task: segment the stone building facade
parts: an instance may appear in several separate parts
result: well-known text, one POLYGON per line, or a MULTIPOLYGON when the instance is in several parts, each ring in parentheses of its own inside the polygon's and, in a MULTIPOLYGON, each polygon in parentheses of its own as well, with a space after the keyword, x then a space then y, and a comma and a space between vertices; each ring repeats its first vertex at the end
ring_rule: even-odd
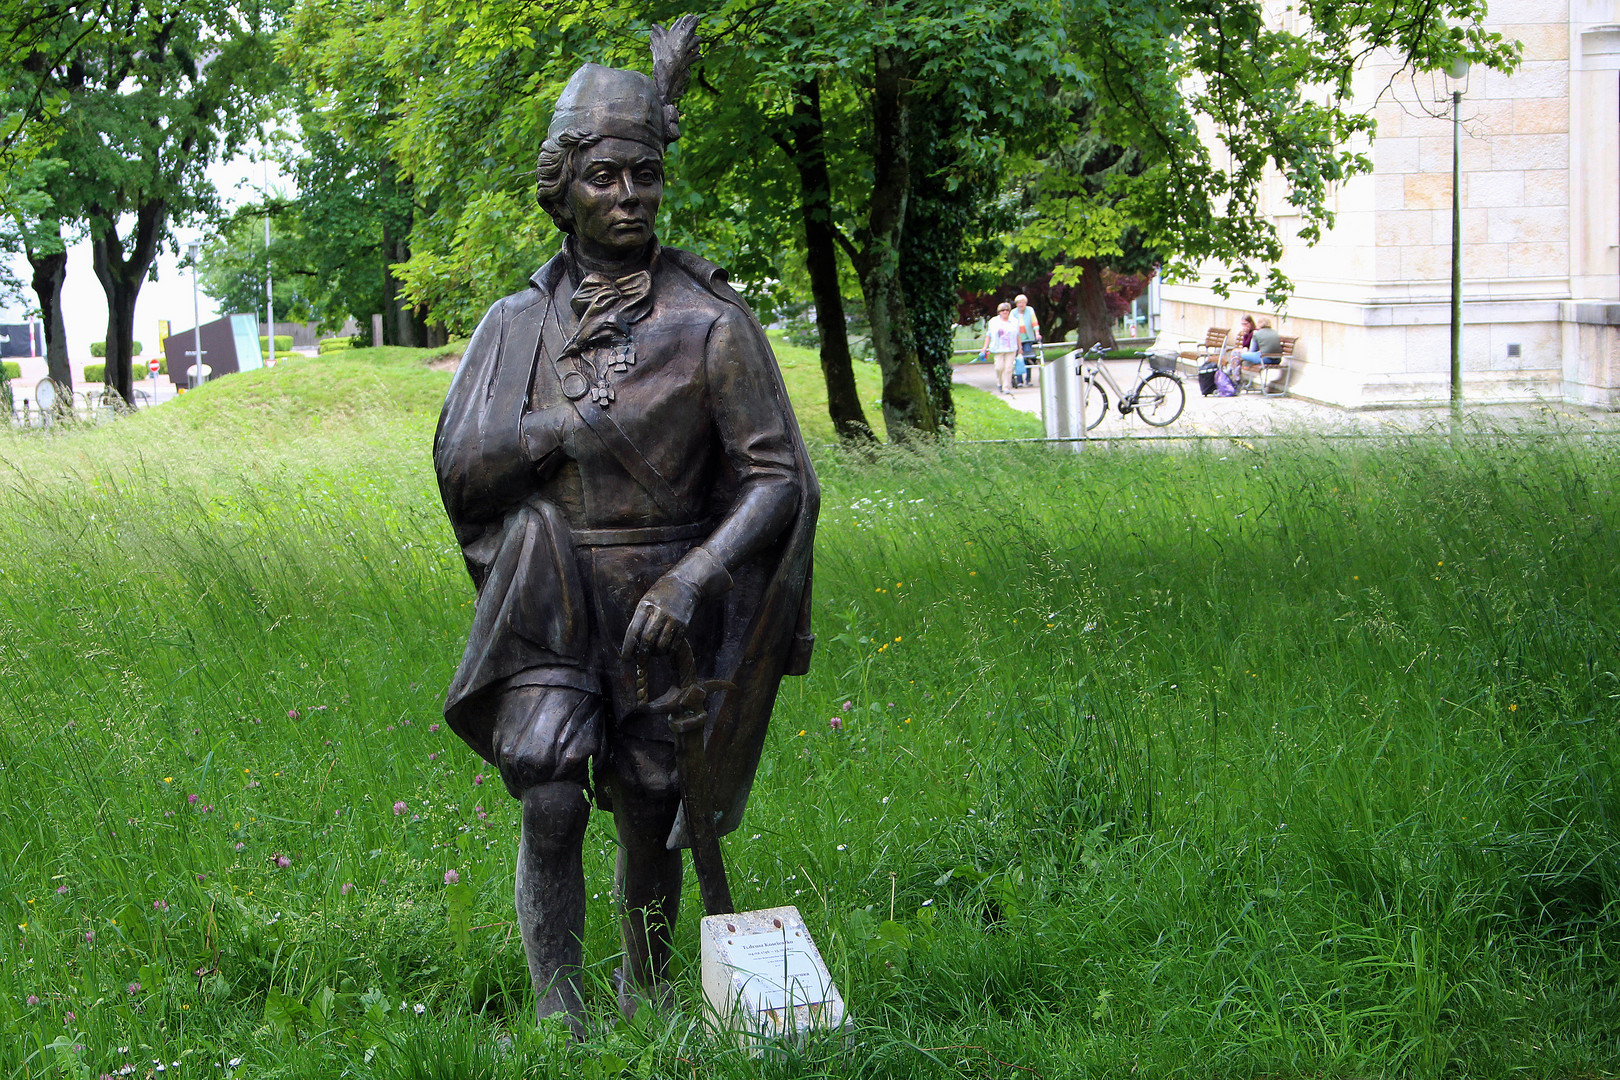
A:
MULTIPOLYGON (((1449 392, 1453 132, 1450 89, 1462 87, 1461 210, 1464 322, 1462 357, 1464 397, 1471 402, 1544 399, 1620 410, 1620 0, 1491 0, 1489 27, 1523 43, 1525 61, 1512 76, 1475 69, 1458 84, 1439 74, 1402 75, 1394 62, 1368 63, 1355 80, 1356 101, 1377 119, 1372 171, 1335 192, 1336 225, 1316 246, 1290 242, 1280 267, 1296 285, 1285 312, 1268 311, 1257 294, 1237 290, 1223 300, 1204 281, 1162 286, 1162 327, 1169 337, 1200 338, 1211 325, 1234 326, 1246 312, 1271 314, 1282 333, 1298 337, 1293 393, 1351 408, 1445 402, 1449 392)), ((1295 226, 1278 182, 1263 201, 1286 238, 1295 226)))

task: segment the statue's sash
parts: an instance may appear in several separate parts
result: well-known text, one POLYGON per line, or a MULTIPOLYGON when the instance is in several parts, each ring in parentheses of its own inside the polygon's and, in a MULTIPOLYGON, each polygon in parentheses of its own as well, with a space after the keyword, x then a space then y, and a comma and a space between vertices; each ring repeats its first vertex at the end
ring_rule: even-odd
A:
POLYGON ((567 279, 563 278, 553 290, 540 337, 540 348, 543 356, 549 358, 556 371, 560 390, 584 423, 601 442, 611 455, 649 496, 662 513, 671 518, 678 517, 681 511, 680 501, 672 487, 631 440, 606 408, 589 399, 584 388, 588 383, 573 358, 562 354, 572 331, 565 324, 572 314, 560 297, 567 279), (573 393, 571 384, 578 382, 579 393, 573 393))

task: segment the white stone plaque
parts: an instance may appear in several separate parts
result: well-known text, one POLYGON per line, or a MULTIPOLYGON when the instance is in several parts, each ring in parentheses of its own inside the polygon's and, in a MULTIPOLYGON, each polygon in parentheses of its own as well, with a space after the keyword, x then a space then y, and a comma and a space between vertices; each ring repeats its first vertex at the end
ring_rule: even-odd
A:
POLYGON ((734 1033, 742 1043, 759 1050, 765 1040, 788 1036, 800 1036, 815 1029, 840 1030, 847 1026, 843 1001, 796 907, 791 906, 703 918, 701 929, 701 969, 710 1025, 716 1031, 734 1033))

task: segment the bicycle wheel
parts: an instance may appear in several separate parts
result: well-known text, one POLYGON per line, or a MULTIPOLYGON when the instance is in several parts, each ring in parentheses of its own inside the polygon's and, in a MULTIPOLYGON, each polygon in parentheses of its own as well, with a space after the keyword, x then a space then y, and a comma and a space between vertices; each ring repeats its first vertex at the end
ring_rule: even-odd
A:
POLYGON ((1178 418, 1185 407, 1185 389, 1180 379, 1169 373, 1156 372, 1143 381, 1136 394, 1136 410, 1144 421, 1153 426, 1166 426, 1178 418))
POLYGON ((1108 413, 1108 396, 1106 390, 1091 378, 1084 378, 1081 383, 1082 399, 1082 413, 1087 431, 1096 427, 1108 413))

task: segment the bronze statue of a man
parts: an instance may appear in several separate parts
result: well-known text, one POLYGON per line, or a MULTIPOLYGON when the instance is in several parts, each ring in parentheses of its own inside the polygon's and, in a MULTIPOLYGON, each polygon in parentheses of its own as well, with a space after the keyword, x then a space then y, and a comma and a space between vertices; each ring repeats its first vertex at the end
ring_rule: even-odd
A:
POLYGON ((527 289, 496 302, 478 325, 450 388, 435 438, 434 457, 443 501, 478 594, 470 637, 444 706, 449 725, 496 769, 523 810, 515 905, 541 1017, 561 1012, 581 1031, 580 975, 585 906, 582 843, 591 801, 614 814, 619 847, 615 882, 624 918, 620 1007, 663 984, 682 881, 681 847, 689 841, 669 720, 644 707, 683 681, 725 683, 703 700, 705 773, 715 829, 722 835, 740 822, 780 679, 808 668, 810 564, 819 490, 769 345, 758 323, 716 265, 658 243, 653 228, 662 192, 664 149, 678 135, 676 103, 696 53, 694 18, 653 34, 655 76, 584 64, 563 91, 538 158, 538 201, 566 235, 563 250, 534 274, 527 289), (696 668, 678 676, 674 650, 689 645, 696 668))

